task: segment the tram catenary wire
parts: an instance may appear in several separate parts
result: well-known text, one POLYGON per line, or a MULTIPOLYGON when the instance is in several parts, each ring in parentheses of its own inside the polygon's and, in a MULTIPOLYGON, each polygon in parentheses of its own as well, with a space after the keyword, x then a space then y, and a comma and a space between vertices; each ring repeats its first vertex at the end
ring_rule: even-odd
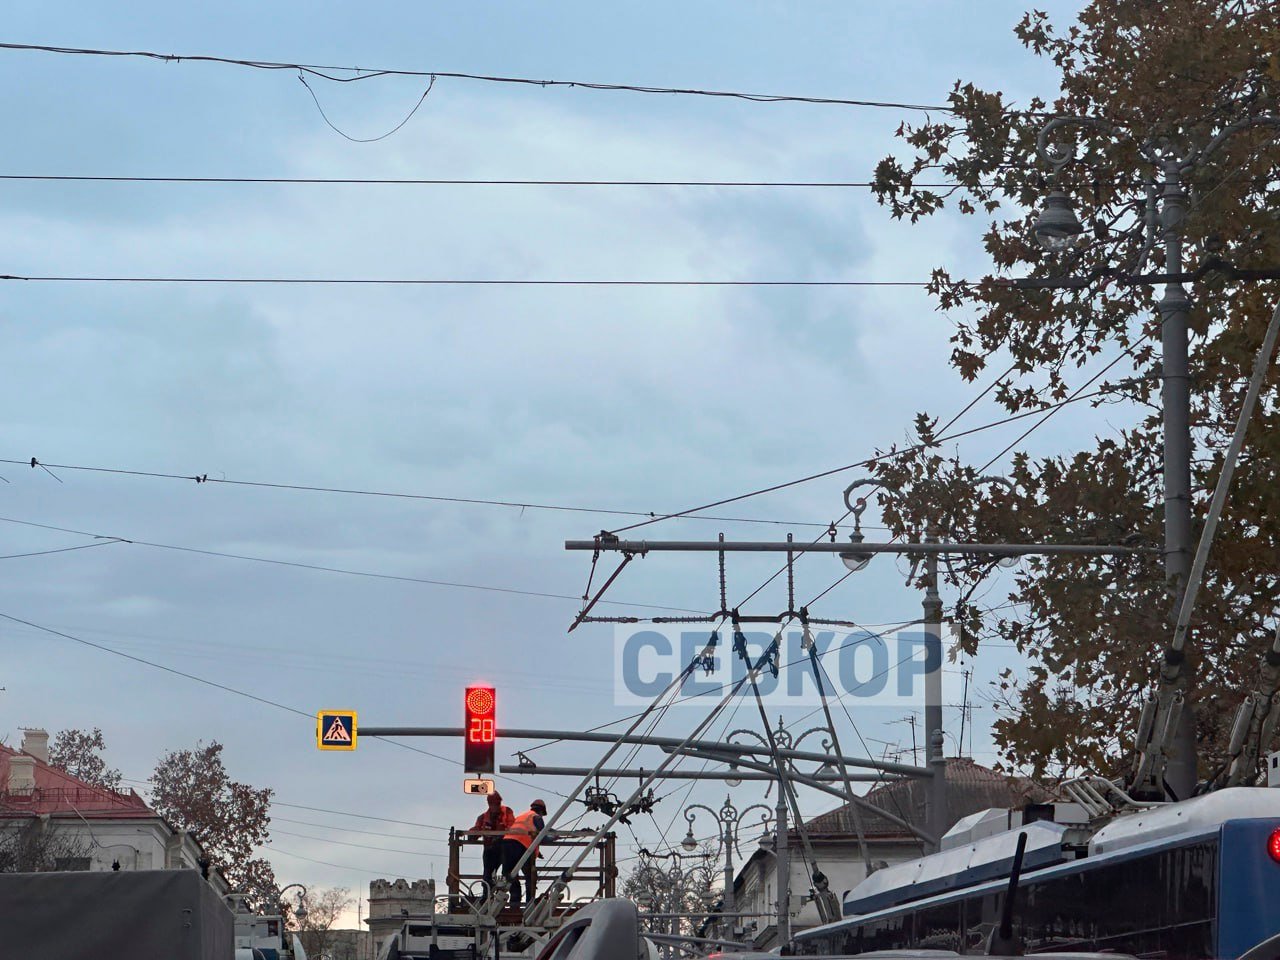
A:
POLYGON ((286 286, 382 286, 569 287, 627 287, 766 288, 840 288, 893 287, 925 289, 929 281, 868 280, 720 279, 660 278, 610 279, 576 278, 539 279, 535 278, 468 278, 446 277, 439 278, 371 277, 279 277, 143 275, 0 274, 0 281, 36 283, 101 284, 154 284, 286 286))
POLYGON ((1034 410, 1020 412, 982 425, 939 437, 929 443, 920 442, 844 465, 804 476, 673 513, 644 520, 634 524, 613 529, 609 533, 617 534, 667 520, 677 519, 706 510, 795 486, 856 469, 870 466, 885 460, 906 455, 944 443, 952 441, 1029 417, 1042 414, 1052 409, 1114 393, 1116 388, 1105 387, 1098 390, 1045 405, 1034 410))
POLYGON ((560 87, 607 91, 691 96, 752 101, 883 108, 930 112, 954 113, 950 106, 800 95, 766 94, 718 90, 555 79, 546 79, 399 68, 366 68, 265 60, 212 55, 164 54, 152 51, 78 47, 0 42, 0 49, 28 52, 99 57, 150 59, 170 63, 209 63, 271 71, 300 72, 336 82, 355 82, 386 76, 455 79, 546 88, 560 87))
MULTIPOLYGON (((36 463, 56 469, 84 471, 131 476, 314 492, 325 492, 380 497, 472 503, 536 509, 561 510, 573 512, 614 513, 646 517, 642 522, 610 531, 618 533, 663 520, 693 518, 703 510, 801 484, 925 449, 930 444, 918 443, 901 449, 880 454, 856 462, 718 501, 714 503, 661 515, 640 511, 616 511, 560 505, 528 504, 512 501, 467 499, 351 488, 333 488, 316 486, 222 479, 200 475, 185 475, 78 464, 36 463)), ((1105 388, 1082 394, 1029 411, 1025 411, 952 434, 940 436, 934 444, 955 440, 1078 402, 1092 399, 1114 392, 1114 388, 1105 388)), ((776 521, 759 518, 708 517, 702 515, 695 518, 732 522, 769 523, 798 526, 830 526, 809 521, 802 522, 776 521)), ((27 521, 9 520, 14 522, 97 538, 124 539, 27 521)), ((30 465, 31 459, 0 458, 0 463, 25 466, 30 465)), ((172 549, 195 549, 130 540, 137 544, 172 549)), ((234 555, 238 559, 261 559, 234 555)))
MULTIPOLYGON (((458 178, 301 177, 157 176, 113 175, 5 174, 0 174, 0 181, 165 184, 323 185, 452 186, 539 186, 562 187, 672 187, 848 189, 873 187, 873 181, 744 180, 578 179, 458 178)), ((913 185, 919 189, 948 189, 965 186, 957 183, 922 183, 913 185)))
MULTIPOLYGON (((314 564, 241 554, 99 534, 70 528, 0 516, 0 521, 94 538, 105 543, 117 543, 231 559, 366 578, 423 584, 433 586, 493 592, 515 595, 580 602, 581 598, 577 596, 504 587, 399 575, 314 564)), ((602 603, 639 608, 655 609, 700 614, 705 611, 617 600, 603 600, 602 603)))

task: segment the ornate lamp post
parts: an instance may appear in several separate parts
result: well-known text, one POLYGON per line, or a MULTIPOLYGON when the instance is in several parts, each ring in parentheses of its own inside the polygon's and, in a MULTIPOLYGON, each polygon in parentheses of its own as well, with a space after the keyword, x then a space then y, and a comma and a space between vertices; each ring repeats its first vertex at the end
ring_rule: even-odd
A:
MULTIPOLYGON (((1202 147, 1185 147, 1166 137, 1140 140, 1108 123, 1091 117, 1069 116, 1053 118, 1038 132, 1037 153, 1054 170, 1055 184, 1033 226, 1034 237, 1047 250, 1060 253, 1074 246, 1083 230, 1066 193, 1060 188, 1061 171, 1076 158, 1073 147, 1049 142, 1054 133, 1070 126, 1081 126, 1136 145, 1141 156, 1154 170, 1147 178, 1147 200, 1141 250, 1133 263, 1114 273, 1139 275, 1156 243, 1163 242, 1164 292, 1157 306, 1161 321, 1164 476, 1165 571, 1176 606, 1187 584, 1192 558, 1190 394, 1188 364, 1188 323, 1191 300, 1184 286, 1183 232, 1188 206, 1185 178, 1234 135, 1262 125, 1280 129, 1280 115, 1259 115, 1231 123, 1202 147)), ((1176 796, 1187 799, 1195 790, 1197 764, 1194 715, 1190 709, 1182 710, 1183 662, 1182 637, 1176 636, 1167 648, 1161 670, 1161 689, 1141 723, 1149 730, 1174 730, 1168 763, 1168 784, 1176 796)), ((1136 745, 1144 754, 1135 773, 1135 787, 1164 798, 1164 744, 1157 742, 1153 751, 1141 742, 1136 745)), ((1079 278, 1063 285, 1080 286, 1079 278)))
POLYGON ((293 911, 293 916, 300 921, 306 918, 308 912, 304 904, 304 900, 307 895, 307 889, 302 883, 292 883, 277 891, 276 900, 277 912, 283 914, 285 892, 295 887, 300 890, 296 897, 298 906, 293 911))
POLYGON ((773 818, 773 813, 769 806, 763 803, 752 804, 739 813, 727 795, 725 802, 718 812, 700 802, 685 807, 684 815, 688 825, 688 831, 681 844, 686 851, 696 850, 698 844, 693 831, 693 825, 697 816, 696 810, 705 811, 718 826, 720 842, 725 857, 724 876, 724 891, 722 913, 727 914, 735 913, 734 880, 735 874, 733 856, 738 847, 739 830, 743 819, 754 810, 762 810, 760 822, 766 831, 773 818))

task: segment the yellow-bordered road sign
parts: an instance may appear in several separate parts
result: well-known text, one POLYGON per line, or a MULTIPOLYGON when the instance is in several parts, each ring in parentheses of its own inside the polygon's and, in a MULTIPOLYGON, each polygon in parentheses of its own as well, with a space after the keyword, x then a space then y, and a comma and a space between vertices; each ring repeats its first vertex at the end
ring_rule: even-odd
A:
POLYGON ((322 710, 317 712, 317 745, 320 750, 355 750, 357 745, 357 713, 353 710, 322 710))

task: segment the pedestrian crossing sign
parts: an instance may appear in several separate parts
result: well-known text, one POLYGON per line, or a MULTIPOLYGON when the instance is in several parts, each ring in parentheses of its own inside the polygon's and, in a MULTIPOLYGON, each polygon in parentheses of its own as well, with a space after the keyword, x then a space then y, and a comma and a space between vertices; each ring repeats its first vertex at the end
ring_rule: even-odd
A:
POLYGON ((347 710, 322 710, 317 713, 317 745, 320 750, 355 750, 357 743, 357 711, 347 710))

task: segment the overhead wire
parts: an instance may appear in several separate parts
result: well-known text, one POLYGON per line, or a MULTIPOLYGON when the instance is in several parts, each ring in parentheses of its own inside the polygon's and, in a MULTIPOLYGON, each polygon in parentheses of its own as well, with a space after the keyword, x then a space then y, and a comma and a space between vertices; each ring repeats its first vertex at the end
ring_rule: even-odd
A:
MULTIPOLYGON (((1044 416, 1007 445, 977 470, 978 474, 982 474, 1051 418, 1060 410, 1062 406, 1056 406, 1050 409, 1034 411, 1038 413, 1043 412, 1044 416)), ((1066 400, 1076 400, 1082 392, 1091 386, 1125 358, 1133 356, 1133 351, 1148 338, 1145 334, 1124 350, 1069 395, 1066 400)))
MULTIPOLYGON (((541 186, 564 187, 702 187, 725 188, 817 188, 834 189, 867 188, 875 186, 874 181, 766 180, 744 180, 608 179, 466 178, 381 178, 359 177, 270 177, 104 175, 0 174, 0 181, 165 184, 246 184, 303 185, 402 185, 441 186, 541 186)), ((953 183, 915 184, 922 189, 946 189, 962 185, 953 183)))
MULTIPOLYGON (((28 466, 35 459, 35 466, 48 466, 56 469, 142 478, 173 480, 217 485, 275 490, 334 494, 378 498, 511 508, 515 509, 635 517, 657 517, 658 512, 515 500, 412 493, 363 488, 341 487, 311 484, 232 479, 204 474, 182 474, 150 470, 107 467, 98 465, 45 463, 34 458, 2 458, 0 463, 28 466)), ((708 521, 802 527, 828 527, 822 523, 761 518, 714 516, 699 514, 688 518, 708 521)))
POLYGON ((389 876, 394 876, 402 872, 401 870, 376 869, 332 862, 304 856, 281 848, 273 844, 265 844, 258 849, 280 854, 300 860, 316 864, 338 868, 367 876, 371 873, 382 873, 389 876))
MULTIPOLYGON (((270 828, 271 835, 284 835, 329 844, 408 856, 423 857, 434 859, 438 857, 439 853, 430 853, 419 851, 384 847, 304 834, 282 829, 270 828)), ((424 842, 445 843, 441 840, 419 840, 415 842, 424 842)))
POLYGON ((614 535, 666 520, 682 518, 691 514, 788 488, 913 453, 936 445, 979 433, 1076 402, 1092 399, 1110 392, 1105 389, 1068 398, 1031 411, 1025 411, 1007 416, 998 420, 951 434, 939 436, 930 442, 920 442, 872 456, 852 463, 806 475, 802 477, 728 497, 673 513, 648 519, 608 531, 614 535))
MULTIPOLYGON (((321 823, 276 815, 271 815, 271 823, 279 822, 344 833, 353 833, 402 841, 432 843, 439 843, 446 842, 441 838, 435 838, 389 833, 382 831, 365 830, 352 827, 321 823)), ((450 828, 437 828, 447 830, 450 828)))
POLYGON ((0 560, 34 557, 89 549, 97 547, 114 545, 125 541, 113 539, 104 539, 98 542, 54 549, 4 555, 0 556, 0 560))
POLYGON ((749 93, 721 90, 554 79, 541 79, 444 71, 389 68, 365 68, 263 60, 211 55, 169 54, 148 51, 11 43, 0 43, 0 49, 78 56, 141 58, 173 63, 192 62, 211 63, 271 71, 276 70, 296 71, 336 82, 353 82, 388 76, 455 79, 493 83, 533 86, 543 88, 562 87, 594 90, 736 99, 757 102, 780 102, 898 109, 915 111, 952 112, 949 107, 914 103, 793 95, 749 93))
MULTIPOLYGON (((65 639, 214 688, 302 717, 314 723, 315 714, 184 671, 89 640, 6 613, 0 612, 0 618, 16 623, 65 639)), ((456 766, 463 766, 462 762, 419 748, 396 739, 383 737, 374 738, 413 752, 456 766)), ((511 775, 502 775, 497 778, 529 786, 525 781, 511 775)), ((556 791, 548 790, 558 796, 565 796, 556 791)))
POLYGON ((427 278, 315 277, 272 277, 101 275, 70 275, 0 274, 0 280, 36 283, 71 283, 229 285, 344 286, 425 286, 528 287, 625 287, 768 288, 872 288, 894 287, 926 289, 929 281, 857 280, 793 280, 613 279, 427 278))
MULTIPOLYGON (((9 523, 94 538, 102 542, 84 546, 123 544, 293 568, 373 579, 422 584, 426 585, 577 602, 581 599, 577 596, 497 586, 384 573, 286 560, 129 538, 110 536, 69 528, 0 516, 0 522, 9 523)), ((617 600, 604 600, 600 602, 631 607, 667 610, 697 614, 703 611, 652 604, 643 604, 617 600)), ((13 556, 25 556, 38 554, 18 554, 13 556)))
POLYGON ((406 116, 396 125, 384 134, 367 138, 359 138, 350 135, 335 125, 324 110, 315 92, 307 82, 303 73, 299 71, 298 78, 307 90, 323 120, 332 130, 349 141, 355 143, 372 143, 381 141, 391 136, 403 128, 416 113, 427 98, 434 86, 436 78, 432 76, 424 92, 406 116))

